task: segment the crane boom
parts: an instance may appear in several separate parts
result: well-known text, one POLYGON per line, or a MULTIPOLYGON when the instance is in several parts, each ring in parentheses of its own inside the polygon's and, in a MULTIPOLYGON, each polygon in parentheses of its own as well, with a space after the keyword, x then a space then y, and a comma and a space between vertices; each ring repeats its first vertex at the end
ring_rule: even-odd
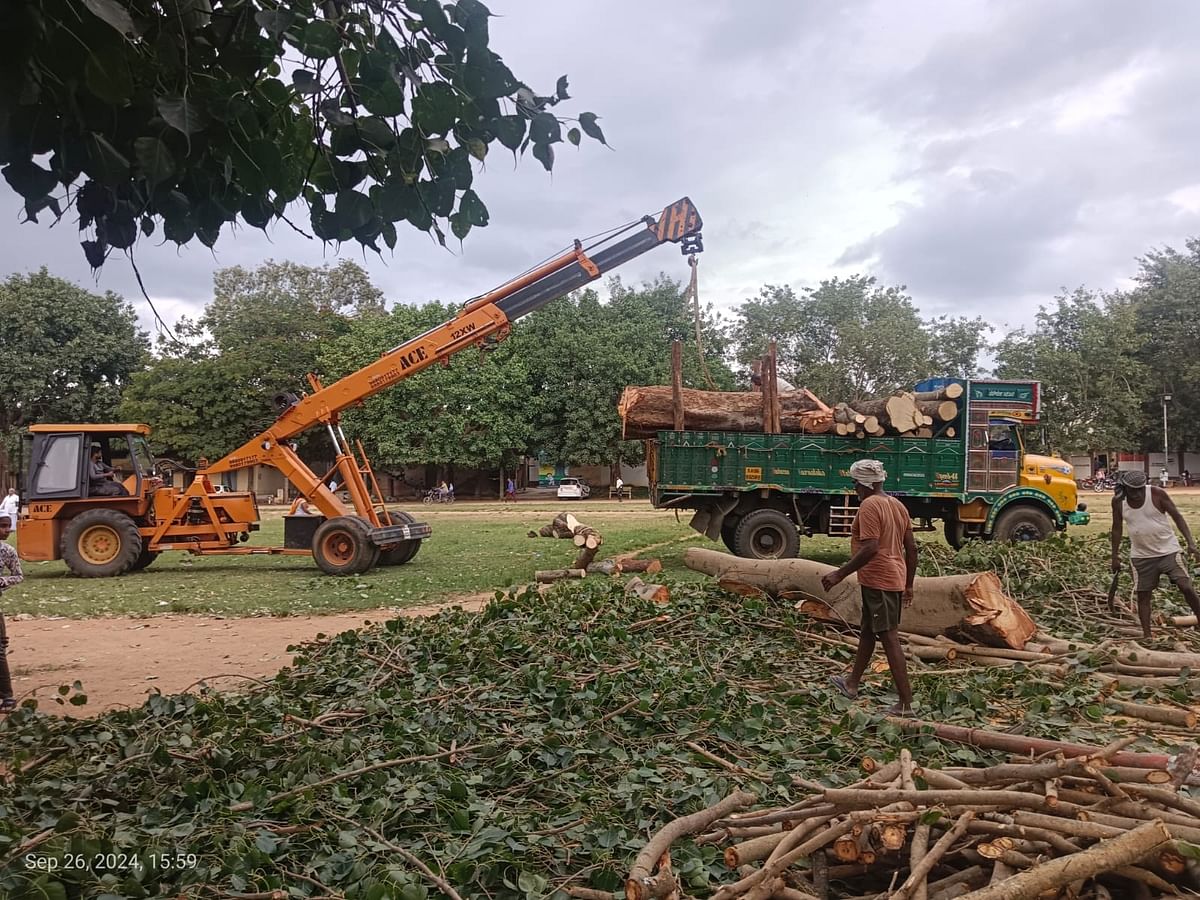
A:
POLYGON ((572 249, 469 302, 453 318, 383 353, 379 359, 325 387, 311 375, 314 391, 289 403, 272 426, 207 468, 204 474, 215 474, 263 464, 277 467, 305 496, 313 500, 326 516, 345 515, 350 511, 292 451, 287 441, 318 424, 327 426, 339 452, 339 468, 359 514, 374 520, 364 479, 338 423, 340 413, 392 385, 485 340, 506 338, 512 322, 664 243, 679 243, 685 255, 703 250, 699 233, 703 223, 693 203, 686 197, 666 207, 658 217, 648 216, 586 248, 577 240, 572 249))

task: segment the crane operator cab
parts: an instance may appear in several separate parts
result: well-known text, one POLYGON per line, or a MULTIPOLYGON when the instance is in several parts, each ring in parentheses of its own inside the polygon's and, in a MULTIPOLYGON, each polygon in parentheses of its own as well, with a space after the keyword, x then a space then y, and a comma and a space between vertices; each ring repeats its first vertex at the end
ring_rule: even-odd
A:
MULTIPOLYGON (((153 562, 162 547, 151 548, 161 512, 169 506, 172 489, 165 483, 148 443, 149 427, 141 424, 40 424, 30 427, 23 459, 28 463, 23 479, 29 512, 16 523, 18 549, 23 560, 36 561, 64 560, 73 573, 90 577, 117 575, 145 568, 153 562)), ((232 521, 240 514, 247 522, 244 534, 257 529, 257 509, 252 495, 221 495, 219 501, 232 521)))

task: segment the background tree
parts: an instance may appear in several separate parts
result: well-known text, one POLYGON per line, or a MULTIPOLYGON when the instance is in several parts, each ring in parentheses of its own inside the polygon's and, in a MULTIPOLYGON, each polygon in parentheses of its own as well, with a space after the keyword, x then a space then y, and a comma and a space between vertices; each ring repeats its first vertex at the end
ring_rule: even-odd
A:
MULTIPOLYGON (((449 367, 435 366, 399 382, 366 401, 363 408, 346 411, 344 420, 348 433, 363 440, 372 458, 379 465, 396 468, 418 463, 439 465, 453 481, 452 467, 491 469, 512 467, 527 451, 532 431, 529 412, 530 394, 526 349, 510 338, 488 353, 465 351, 454 356, 449 367)), ((363 317, 355 321, 347 333, 329 342, 322 355, 322 365, 332 378, 347 374, 377 359, 381 353, 454 316, 456 308, 434 302, 417 307, 399 304, 387 315, 363 317)))
POLYGON ((991 328, 980 318, 941 317, 925 323, 903 287, 880 287, 872 276, 859 275, 822 281, 817 288, 805 288, 799 296, 790 286, 764 286, 758 297, 745 300, 739 308, 732 331, 738 362, 746 367, 765 350, 769 340, 776 339, 780 374, 795 384, 807 387, 829 402, 879 396, 927 377, 977 375, 979 356, 986 347, 986 334, 991 328))
MULTIPOLYGON (((473 187, 473 161, 481 162, 495 142, 516 153, 528 147, 548 171, 565 122, 549 110, 568 97, 565 75, 547 95, 536 95, 489 46, 489 11, 479 0, 374 2, 370 0, 202 0, 8 0, 0 6, 0 32, 10 40, 0 60, 0 160, 7 183, 24 198, 29 219, 47 210, 58 218, 67 204, 77 210, 88 260, 98 267, 113 248, 127 250, 161 224, 166 240, 214 245, 226 224, 241 222, 260 229, 283 217, 293 201, 307 205, 312 232, 321 239, 394 247, 401 223, 432 233, 444 243, 447 229, 460 239, 488 222, 488 211, 473 187)), ((594 113, 581 113, 565 137, 578 146, 582 134, 604 141, 594 113)))
POLYGON ((1126 297, 1119 294, 1099 295, 1082 288, 1057 297, 1053 307, 1040 309, 1033 329, 1014 331, 998 344, 996 376, 1003 378, 1035 379, 1042 381, 1044 418, 1051 450, 1126 450, 1136 448, 1143 428, 1142 407, 1147 370, 1139 358, 1145 339, 1138 333, 1136 310, 1126 297))
POLYGON ((309 390, 305 375, 318 370, 322 347, 349 331, 356 319, 384 316, 382 295, 359 265, 345 260, 336 266, 308 267, 288 262, 269 261, 254 270, 236 267, 219 270, 214 277, 214 296, 197 321, 181 320, 176 329, 188 344, 160 342, 160 356, 132 380, 123 407, 125 414, 152 425, 155 448, 192 463, 201 456, 216 460, 273 422, 278 412, 273 398, 282 391, 302 392, 309 390))
POLYGON ((13 454, 19 451, 20 434, 28 425, 40 422, 82 422, 111 420, 123 389, 149 349, 146 334, 138 329, 133 306, 111 291, 101 295, 87 291, 70 282, 51 276, 44 268, 31 275, 13 275, 0 284, 0 420, 0 489, 13 483, 13 454))
POLYGON ((1135 278, 1137 286, 1132 295, 1138 330, 1143 340, 1138 356, 1149 372, 1144 398, 1145 421, 1144 446, 1157 448, 1161 446, 1161 397, 1169 392, 1170 439, 1182 462, 1184 451, 1200 447, 1200 238, 1190 238, 1183 253, 1171 248, 1152 251, 1140 260, 1140 269, 1135 278))
POLYGON ((994 328, 982 318, 955 317, 943 315, 930 320, 924 326, 930 341, 930 357, 924 373, 928 377, 945 377, 968 378, 980 377, 984 372, 979 363, 980 357, 989 348, 988 337, 994 328))
MULTIPOLYGON (((534 421, 531 452, 556 463, 571 465, 601 465, 638 464, 645 453, 641 441, 623 441, 617 403, 624 386, 670 382, 670 342, 678 337, 684 341, 684 382, 688 387, 707 388, 695 345, 693 308, 685 301, 680 283, 662 276, 653 282, 633 290, 614 278, 608 284, 610 299, 604 304, 595 290, 584 290, 550 304, 518 325, 513 338, 529 361, 532 388, 529 409, 534 421)), ((722 358, 727 340, 711 309, 702 310, 702 331, 707 367, 718 389, 732 389, 735 378, 722 358)))

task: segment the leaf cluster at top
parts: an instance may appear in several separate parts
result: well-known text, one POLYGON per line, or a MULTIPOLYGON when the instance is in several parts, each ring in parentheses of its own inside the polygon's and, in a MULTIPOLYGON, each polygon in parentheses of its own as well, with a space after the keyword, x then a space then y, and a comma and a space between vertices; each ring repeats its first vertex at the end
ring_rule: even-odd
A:
MULTIPOLYGON (((23 198, 29 219, 47 210, 60 217, 65 203, 77 210, 87 260, 98 267, 113 248, 126 250, 161 226, 164 238, 182 244, 195 239, 211 248, 227 225, 239 222, 265 229, 297 201, 308 207, 312 232, 322 240, 394 247, 401 224, 433 233, 443 244, 447 229, 460 239, 488 222, 488 211, 473 187, 474 169, 495 142, 516 153, 528 149, 549 171, 561 134, 560 119, 551 109, 570 97, 565 75, 548 95, 538 95, 519 80, 489 44, 489 10, 478 0, 403 0, 399 2, 290 0, 46 0, 0 4, 0 31, 11 38, 0 68, 0 165, 9 186, 23 198)), ((566 136, 578 145, 581 132, 604 142, 595 114, 581 113, 566 136)))

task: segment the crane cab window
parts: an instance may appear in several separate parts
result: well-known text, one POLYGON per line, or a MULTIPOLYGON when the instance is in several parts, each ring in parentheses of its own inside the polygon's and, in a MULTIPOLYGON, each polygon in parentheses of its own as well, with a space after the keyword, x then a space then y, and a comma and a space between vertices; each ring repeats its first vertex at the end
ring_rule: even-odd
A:
POLYGON ((47 497, 78 493, 80 484, 80 466, 83 438, 82 434, 49 435, 41 449, 40 459, 36 460, 30 492, 32 497, 47 497))

